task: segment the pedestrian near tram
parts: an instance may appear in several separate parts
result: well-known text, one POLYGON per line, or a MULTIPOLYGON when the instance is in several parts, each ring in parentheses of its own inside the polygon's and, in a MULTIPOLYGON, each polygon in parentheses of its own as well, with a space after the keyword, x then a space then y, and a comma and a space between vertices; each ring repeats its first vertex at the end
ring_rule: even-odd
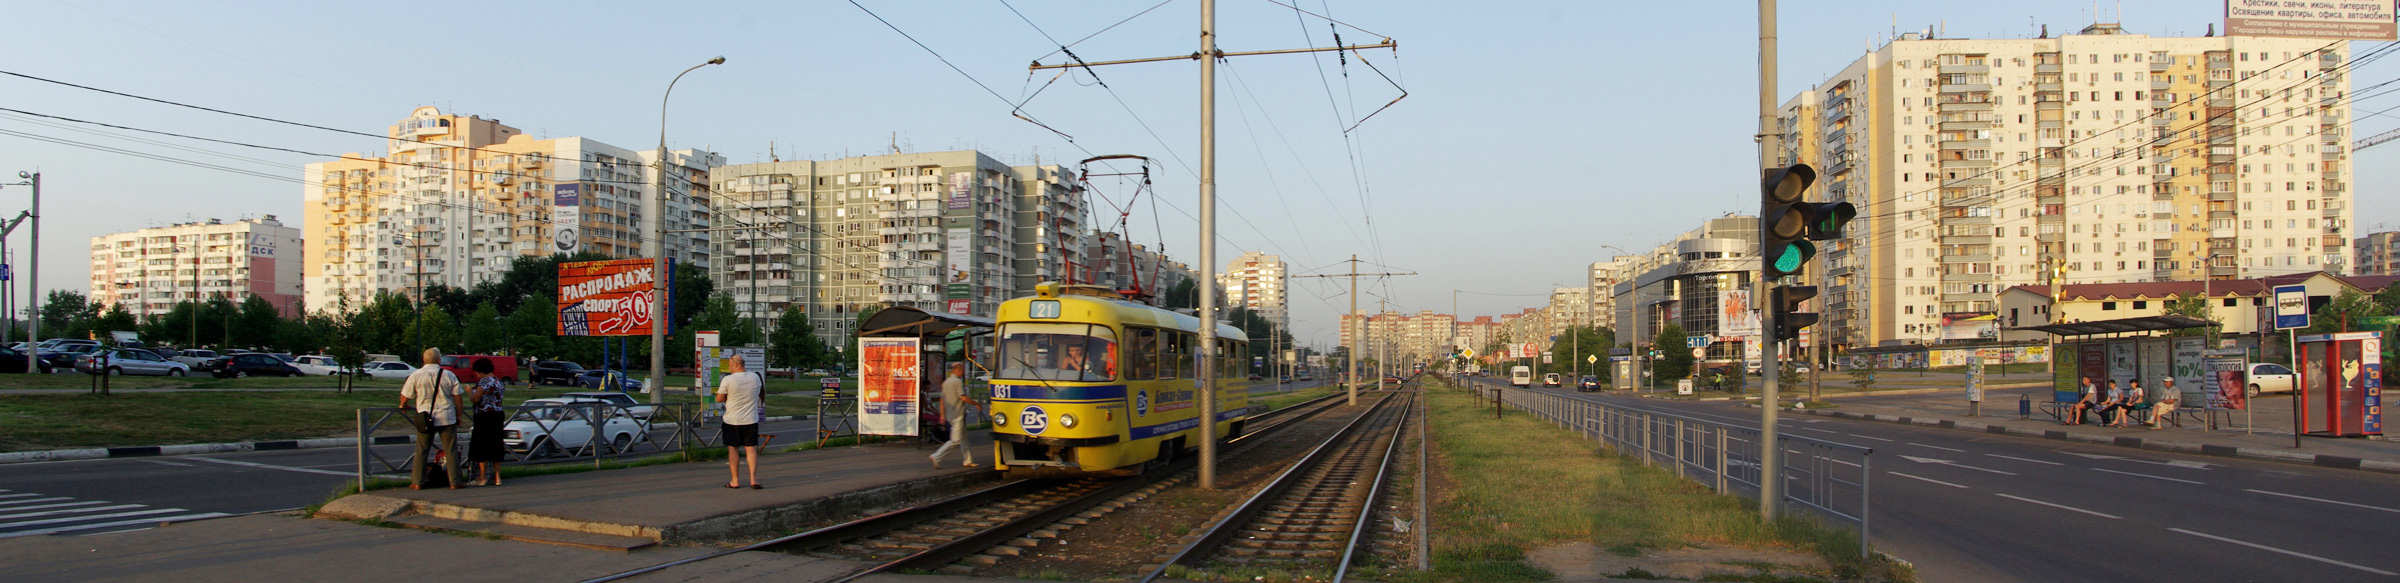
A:
POLYGON ((971 448, 966 445, 966 412, 969 402, 964 384, 965 363, 950 363, 947 377, 942 383, 942 397, 943 417, 950 426, 949 439, 930 456, 934 467, 939 470, 943 458, 955 449, 959 454, 964 467, 981 467, 973 461, 971 448))
POLYGON ((763 377, 755 373, 745 372, 746 364, 742 358, 732 358, 725 361, 728 374, 721 381, 716 393, 716 400, 725 406, 722 422, 723 427, 721 437, 728 450, 728 466, 731 477, 725 488, 741 488, 741 471, 746 453, 750 478, 748 488, 763 489, 757 478, 757 460, 761 444, 759 426, 763 419, 763 377))

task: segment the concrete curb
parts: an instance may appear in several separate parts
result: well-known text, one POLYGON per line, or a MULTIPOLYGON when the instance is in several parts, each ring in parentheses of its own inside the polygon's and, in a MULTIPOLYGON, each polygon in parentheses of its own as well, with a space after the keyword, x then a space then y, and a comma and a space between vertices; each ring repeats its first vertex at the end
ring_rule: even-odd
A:
MULTIPOLYGON (((2400 462, 2373 460, 2350 457, 2188 442, 2150 439, 2142 437, 2076 433, 2060 430, 2035 430, 2004 425, 1899 416, 1788 408, 1784 411, 1840 418, 1901 424, 1943 429, 2079 442, 2159 451, 2288 463, 2330 468, 2400 474, 2400 462)), ((1758 407, 1754 404, 1741 404, 1745 407, 1758 407)))
MULTIPOLYGON (((223 443, 162 445, 22 451, 0 453, 0 465, 39 462, 142 457, 170 456, 257 451, 270 451, 356 447, 356 439, 348 437, 298 440, 282 440, 223 443)), ((372 445, 412 444, 414 435, 386 435, 373 437, 372 445)), ((764 422, 779 422, 805 419, 809 416, 778 416, 765 418, 764 422)), ((675 429, 677 423, 660 423, 653 425, 653 429, 675 429)))

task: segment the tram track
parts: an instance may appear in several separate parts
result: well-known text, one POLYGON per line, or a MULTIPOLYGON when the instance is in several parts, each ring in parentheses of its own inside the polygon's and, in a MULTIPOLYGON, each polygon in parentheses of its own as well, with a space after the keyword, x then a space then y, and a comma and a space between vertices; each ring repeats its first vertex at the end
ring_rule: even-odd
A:
POLYGON ((1360 552, 1370 549, 1374 509, 1382 494, 1416 397, 1413 393, 1388 396, 1324 441, 1240 504, 1232 508, 1183 548, 1150 570, 1141 582, 1155 581, 1175 568, 1200 569, 1212 561, 1251 565, 1332 568, 1334 582, 1343 580, 1360 552))
MULTIPOLYGON (((1197 458, 1185 458, 1128 478, 1018 479, 951 498, 761 542, 726 551, 664 563, 588 580, 584 583, 616 581, 751 550, 834 557, 867 562, 867 566, 834 579, 834 583, 844 583, 878 573, 917 570, 937 570, 1005 545, 1111 501, 1189 476, 1197 458)), ((1224 456, 1238 455, 1278 432, 1345 404, 1338 392, 1250 417, 1252 423, 1266 422, 1226 441, 1224 456)))

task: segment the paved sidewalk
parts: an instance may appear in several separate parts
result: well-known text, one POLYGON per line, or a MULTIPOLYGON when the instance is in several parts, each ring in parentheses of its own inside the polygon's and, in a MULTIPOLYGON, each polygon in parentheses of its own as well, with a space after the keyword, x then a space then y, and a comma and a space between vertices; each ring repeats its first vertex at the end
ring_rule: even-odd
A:
POLYGON ((2004 389, 1987 392, 1982 417, 1968 417, 1962 391, 1926 394, 1867 396, 1841 399, 1833 410, 1803 410, 1809 414, 1859 418, 2143 448, 2400 473, 2400 442, 2382 439, 2302 437, 2300 448, 2293 448, 2291 398, 2285 395, 2267 394, 2251 401, 2256 408, 2247 415, 2256 425, 2255 431, 2247 431, 2242 411, 2218 412, 2216 430, 2186 419, 2186 426, 2154 430, 2144 427, 2115 428, 2100 425, 2096 417, 2084 425, 2064 426, 2039 411, 2038 404, 2051 398, 2048 390, 2004 389), (2019 394, 2030 396, 2036 406, 2029 420, 2018 418, 2019 394))

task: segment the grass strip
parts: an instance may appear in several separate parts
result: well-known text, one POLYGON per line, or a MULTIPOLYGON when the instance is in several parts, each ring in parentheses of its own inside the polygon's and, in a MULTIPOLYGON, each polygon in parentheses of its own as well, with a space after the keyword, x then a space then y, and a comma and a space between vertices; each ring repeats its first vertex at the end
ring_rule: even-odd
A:
POLYGON ((1586 438, 1515 410, 1495 420, 1488 406, 1478 407, 1473 395, 1435 384, 1428 391, 1438 467, 1452 480, 1435 505, 1433 572, 1394 572, 1387 580, 1442 581, 1538 581, 1552 576, 1526 561, 1527 553, 1539 548, 1580 541, 1621 554, 1699 546, 1797 550, 1816 553, 1831 565, 1830 579, 1902 580, 1888 564, 1860 560, 1854 533, 1796 515, 1761 523, 1754 502, 1718 493, 1635 459, 1602 452, 1586 438))

